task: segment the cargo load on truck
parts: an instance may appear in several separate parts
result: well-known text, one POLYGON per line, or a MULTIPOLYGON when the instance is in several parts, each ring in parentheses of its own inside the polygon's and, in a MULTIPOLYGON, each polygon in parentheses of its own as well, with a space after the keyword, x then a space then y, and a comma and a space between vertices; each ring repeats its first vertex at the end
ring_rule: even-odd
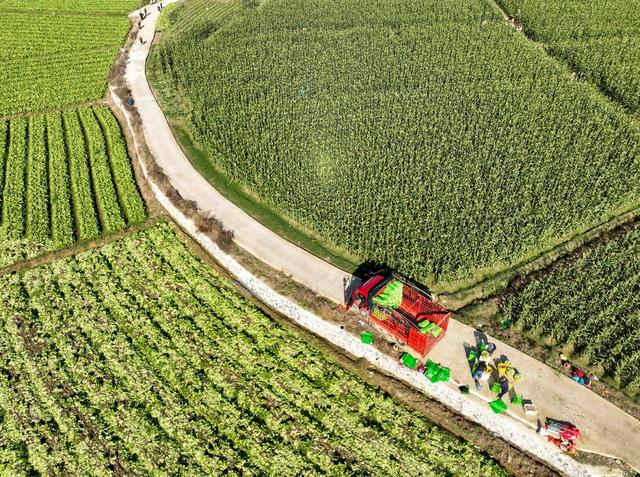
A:
POLYGON ((368 312, 371 319, 376 325, 389 332, 402 343, 407 345, 419 355, 424 356, 442 339, 446 331, 451 313, 434 301, 428 292, 394 275, 381 273, 376 273, 365 281, 360 287, 353 292, 347 303, 347 309, 356 305, 360 310, 368 312))

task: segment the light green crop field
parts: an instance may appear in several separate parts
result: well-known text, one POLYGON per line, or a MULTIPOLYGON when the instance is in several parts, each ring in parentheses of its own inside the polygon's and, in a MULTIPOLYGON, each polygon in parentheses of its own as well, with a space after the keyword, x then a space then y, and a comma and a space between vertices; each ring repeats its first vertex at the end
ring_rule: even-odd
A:
POLYGON ((130 12, 140 7, 140 0, 27 0, 2 0, 0 3, 0 12, 11 10, 18 10, 36 12, 70 12, 82 14, 92 14, 96 13, 125 15, 130 12))
POLYGON ((189 2, 176 11, 176 18, 157 47, 160 69, 187 106, 192 133, 209 154, 210 160, 237 184, 258 195, 265 204, 361 258, 385 263, 416 280, 447 289, 447 283, 470 282, 525 260, 636 204, 640 195, 640 126, 589 83, 575 80, 565 66, 506 24, 499 12, 483 0, 344 0, 270 0, 253 9, 247 1, 230 22, 193 18, 189 2))
POLYGON ((110 111, 102 106, 32 116, 0 122, 0 252, 0 267, 49 250, 66 246, 76 241, 93 239, 102 233, 112 233, 144 220, 146 216, 146 210, 135 181, 129 158, 119 125, 110 111))
MULTIPOLYGON (((94 16, 4 11, 0 10, 0 97, 0 117, 61 107, 101 99, 106 92, 107 75, 131 25, 126 16, 94 16)), ((6 2, 0 2, 1 7, 6 2)))
POLYGON ((498 0, 510 14, 524 22, 526 32, 534 38, 549 45, 552 52, 565 60, 575 69, 613 98, 634 111, 640 111, 640 20, 640 0, 575 1, 569 2, 561 0, 498 0))
POLYGON ((10 475, 191 475, 296 476, 305 475, 376 476, 425 475, 507 476, 506 472, 477 448, 453 437, 340 367, 322 353, 257 310, 226 281, 192 255, 167 224, 161 224, 100 248, 17 275, 0 276, 0 318, 4 324, 0 329, 0 469, 10 475))

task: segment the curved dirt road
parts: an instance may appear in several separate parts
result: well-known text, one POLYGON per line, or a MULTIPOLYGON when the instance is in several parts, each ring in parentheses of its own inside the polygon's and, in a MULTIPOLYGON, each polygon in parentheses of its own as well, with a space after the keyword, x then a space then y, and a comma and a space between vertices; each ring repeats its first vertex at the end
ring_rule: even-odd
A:
MULTIPOLYGON (((125 76, 143 123, 145 140, 158 165, 162 167, 174 187, 186 199, 196 201, 200 208, 221 220, 225 227, 234 232, 234 241, 240 246, 274 268, 288 274, 296 281, 337 303, 343 303, 345 284, 352 280, 351 276, 283 239, 260 224, 217 192, 192 166, 177 143, 147 81, 145 70, 145 62, 154 34, 157 11, 152 6, 140 34, 144 42, 136 41, 130 51, 125 76)), ((497 345, 496 356, 505 355, 525 377, 526 381, 517 387, 518 393, 533 401, 539 408, 539 416, 571 420, 584 431, 578 446, 588 451, 621 458, 640 471, 640 422, 607 401, 531 357, 505 344, 490 338, 497 345)), ((458 383, 471 383, 469 369, 464 350, 464 344, 475 344, 474 329, 452 319, 445 339, 429 354, 430 358, 451 368, 452 388, 458 383)), ((536 420, 527 419, 521 410, 510 406, 509 413, 515 422, 532 427, 536 420)), ((494 399, 488 390, 473 394, 471 398, 480 402, 494 399)), ((542 439, 534 434, 531 439, 542 439)))

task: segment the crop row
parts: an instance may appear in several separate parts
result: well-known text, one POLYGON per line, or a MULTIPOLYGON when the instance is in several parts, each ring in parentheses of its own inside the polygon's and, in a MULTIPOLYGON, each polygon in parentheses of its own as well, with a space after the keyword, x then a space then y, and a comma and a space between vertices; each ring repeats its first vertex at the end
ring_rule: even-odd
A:
POLYGON ((110 233, 144 220, 146 216, 145 208, 137 188, 120 129, 113 115, 105 108, 98 107, 32 116, 0 123, 0 174, 0 234, 3 240, 19 240, 24 238, 36 243, 49 244, 54 247, 67 246, 75 241, 95 238, 101 233, 110 233))
POLYGON ((620 239, 597 248, 560 270, 540 278, 506 301, 504 310, 524 332, 561 347, 592 366, 598 366, 621 387, 633 394, 640 394, 640 378, 637 372, 640 362, 640 295, 637 290, 640 279, 640 230, 636 229, 620 239))
MULTIPOLYGON (((190 118, 196 139, 231 178, 259 195, 265 203, 360 257, 384 263, 430 285, 477 277, 509 266, 547 248, 637 202, 640 190, 640 127, 587 83, 571 79, 564 68, 508 25, 481 1, 438 2, 382 0, 369 15, 366 2, 317 0, 311 2, 272 0, 257 10, 238 11, 232 22, 207 28, 196 25, 175 36, 170 27, 157 52, 165 75, 193 106, 190 118)), ((180 29, 190 7, 186 4, 174 27, 180 29)))
POLYGON ((109 475, 114 465, 126 475, 427 475, 505 475, 503 470, 476 448, 456 439, 332 362, 329 358, 265 316, 191 253, 165 223, 96 250, 16 276, 0 277, 5 292, 0 299, 0 315, 6 324, 0 331, 0 404, 8 411, 0 424, 4 462, 19 470, 87 475, 109 475), (28 459, 15 449, 27 449, 28 459))

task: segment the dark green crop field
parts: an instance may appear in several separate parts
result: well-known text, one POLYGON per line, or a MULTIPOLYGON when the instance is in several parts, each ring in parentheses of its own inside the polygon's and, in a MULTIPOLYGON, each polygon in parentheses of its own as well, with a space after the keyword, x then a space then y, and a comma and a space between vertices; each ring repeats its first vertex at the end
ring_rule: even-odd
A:
POLYGON ((208 151, 212 163, 270 207, 358 257, 386 263, 405 274, 442 289, 511 267, 638 203, 640 195, 640 129, 636 121, 588 82, 577 80, 565 66, 507 24, 495 6, 481 0, 446 1, 402 0, 271 0, 255 7, 256 2, 244 2, 229 21, 191 15, 189 3, 172 13, 176 17, 157 48, 161 72, 186 106, 192 136, 208 151))

